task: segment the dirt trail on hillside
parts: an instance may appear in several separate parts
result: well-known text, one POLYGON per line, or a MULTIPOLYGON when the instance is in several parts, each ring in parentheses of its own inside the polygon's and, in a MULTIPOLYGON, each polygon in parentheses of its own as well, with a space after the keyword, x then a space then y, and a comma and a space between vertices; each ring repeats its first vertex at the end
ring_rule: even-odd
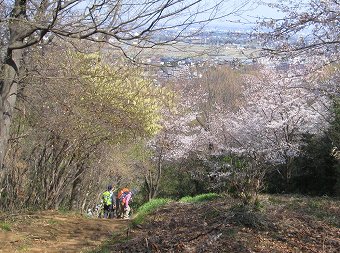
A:
POLYGON ((262 195, 260 200, 262 205, 257 211, 240 205, 239 201, 227 196, 210 201, 198 203, 191 203, 173 202, 161 207, 144 219, 144 223, 137 226, 132 226, 128 229, 129 221, 113 219, 109 220, 87 218, 79 215, 61 214, 57 212, 46 212, 21 215, 0 215, 0 253, 31 252, 64 253, 82 252, 87 253, 99 246, 95 252, 140 253, 150 252, 155 253, 218 253, 222 252, 241 253, 340 253, 340 200, 323 197, 310 197, 283 195, 262 195), (11 231, 4 231, 6 222, 11 231))
POLYGON ((10 217, 0 217, 3 223, 9 224, 10 231, 5 231, 0 229, 0 253, 28 252, 29 253, 48 253, 65 252, 69 253, 74 252, 86 252, 100 245, 106 240, 112 238, 116 233, 125 229, 128 225, 128 221, 115 219, 105 219, 89 218, 78 215, 72 215, 68 214, 64 215, 53 211, 39 213, 19 215, 14 215, 10 217))

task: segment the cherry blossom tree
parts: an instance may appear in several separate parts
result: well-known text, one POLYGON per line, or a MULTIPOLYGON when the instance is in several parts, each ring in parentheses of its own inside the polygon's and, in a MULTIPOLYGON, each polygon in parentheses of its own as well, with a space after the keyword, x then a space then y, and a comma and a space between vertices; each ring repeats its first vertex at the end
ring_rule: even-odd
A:
MULTIPOLYGON (((233 136, 234 148, 236 152, 243 152, 243 150, 249 153, 260 154, 264 156, 266 161, 273 163, 281 163, 286 165, 286 173, 285 177, 288 183, 291 176, 291 172, 290 165, 292 158, 297 156, 301 148, 303 134, 320 134, 326 129, 328 124, 326 120, 329 115, 328 109, 330 105, 328 96, 321 94, 311 92, 304 84, 300 78, 286 78, 278 76, 273 70, 268 70, 261 76, 256 78, 252 77, 248 80, 249 86, 245 92, 246 105, 234 114, 230 115, 229 119, 221 118, 225 129, 227 130, 229 136, 233 136)), ((226 137, 227 144, 230 138, 226 137)), ((226 131, 223 131, 224 136, 226 131)))
POLYGON ((171 118, 169 122, 177 127, 171 137, 177 148, 173 150, 172 157, 177 159, 181 157, 185 157, 194 152, 202 159, 210 161, 212 157, 225 156, 221 165, 211 164, 211 176, 222 177, 241 189, 245 200, 253 198, 252 191, 259 191, 266 171, 270 165, 285 164, 284 178, 288 184, 291 177, 291 163, 293 158, 299 155, 302 147, 304 134, 322 134, 328 125, 330 101, 327 93, 322 93, 319 89, 312 90, 308 79, 303 79, 287 72, 285 75, 279 72, 274 68, 263 67, 260 71, 244 74, 240 83, 243 91, 241 96, 237 96, 238 100, 237 106, 229 106, 219 100, 209 100, 209 93, 197 85, 199 81, 193 80, 197 86, 183 101, 181 105, 182 114, 175 120, 171 118), (209 121, 201 122, 200 115, 205 114, 208 102, 210 107, 209 112, 209 121), (248 186, 244 182, 249 182, 248 186))
POLYGON ((338 0, 309 0, 297 2, 288 1, 281 3, 272 3, 268 6, 277 9, 284 14, 284 18, 276 18, 267 19, 260 23, 260 29, 266 28, 266 32, 262 33, 264 41, 264 49, 273 56, 279 56, 285 59, 295 59, 306 62, 313 62, 313 70, 327 64, 339 62, 340 58, 339 51, 340 42, 339 37, 340 32, 339 23, 340 4, 338 0))

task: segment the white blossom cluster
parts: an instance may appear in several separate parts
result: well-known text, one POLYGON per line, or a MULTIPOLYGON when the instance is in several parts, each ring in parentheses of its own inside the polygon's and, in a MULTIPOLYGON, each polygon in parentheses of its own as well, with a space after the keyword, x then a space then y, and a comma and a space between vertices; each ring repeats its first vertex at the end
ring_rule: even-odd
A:
POLYGON ((243 101, 237 110, 232 110, 220 104, 213 104, 214 111, 210 111, 204 127, 198 123, 198 119, 203 112, 200 107, 203 103, 208 103, 207 94, 199 89, 184 97, 180 107, 181 112, 176 115, 168 116, 165 123, 168 138, 172 144, 167 153, 167 159, 178 159, 186 157, 193 152, 200 154, 204 153, 210 155, 215 154, 232 153, 242 155, 260 155, 265 158, 267 162, 278 163, 285 163, 288 159, 298 155, 303 144, 303 134, 321 134, 328 126, 330 100, 327 95, 310 90, 304 78, 293 77, 287 73, 286 77, 272 69, 264 69, 260 74, 249 76, 244 76, 245 83, 243 97, 243 101))

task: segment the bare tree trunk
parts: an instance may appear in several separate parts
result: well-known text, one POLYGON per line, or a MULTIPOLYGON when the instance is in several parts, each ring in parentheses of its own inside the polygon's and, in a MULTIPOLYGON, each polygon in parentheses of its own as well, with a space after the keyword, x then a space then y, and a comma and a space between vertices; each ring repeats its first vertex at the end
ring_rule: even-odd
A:
POLYGON ((14 7, 11 13, 11 19, 9 22, 9 43, 8 43, 6 56, 1 66, 0 81, 0 169, 2 169, 8 143, 10 126, 14 110, 17 95, 18 83, 18 75, 21 61, 23 57, 23 49, 21 48, 13 49, 16 43, 22 43, 22 42, 29 30, 27 25, 25 25, 26 7, 27 0, 15 0, 14 7))
POLYGON ((76 175, 76 179, 73 181, 72 186, 70 201, 69 207, 70 205, 70 210, 75 210, 80 207, 79 204, 80 199, 79 197, 81 189, 81 185, 82 179, 81 181, 80 175, 82 172, 83 171, 78 171, 78 173, 76 175))
POLYGON ((150 201, 152 198, 152 190, 153 180, 151 171, 149 168, 147 176, 146 174, 145 177, 145 182, 146 190, 148 195, 147 197, 147 201, 150 201))
POLYGON ((0 86, 1 90, 0 103, 0 168, 2 168, 5 155, 10 132, 9 131, 12 118, 17 95, 18 80, 18 71, 20 66, 20 62, 22 58, 22 49, 12 51, 8 50, 7 58, 2 66, 1 73, 0 86))
POLYGON ((148 174, 146 175, 145 176, 145 182, 146 188, 148 195, 148 201, 149 201, 157 196, 159 187, 160 181, 162 175, 162 171, 163 151, 163 147, 162 147, 158 155, 157 168, 155 172, 153 173, 151 169, 148 170, 148 174))
POLYGON ((157 169, 156 175, 156 179, 154 184, 152 188, 152 193, 151 198, 155 198, 157 196, 158 192, 158 190, 162 173, 162 169, 163 153, 163 147, 162 147, 158 158, 157 169))

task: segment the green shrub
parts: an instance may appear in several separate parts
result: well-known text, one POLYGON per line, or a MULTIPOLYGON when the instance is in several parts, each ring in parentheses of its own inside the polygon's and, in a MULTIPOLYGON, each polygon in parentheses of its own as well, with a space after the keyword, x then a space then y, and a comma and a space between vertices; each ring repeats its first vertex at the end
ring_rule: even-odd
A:
POLYGON ((190 203, 194 203, 206 201, 215 199, 220 197, 220 195, 215 193, 209 193, 205 194, 201 194, 193 197, 189 196, 184 197, 179 200, 181 202, 190 203))
POLYGON ((138 208, 137 213, 132 222, 133 225, 137 225, 143 223, 144 220, 147 215, 153 212, 158 208, 169 203, 169 202, 173 200, 169 199, 159 198, 161 199, 154 199, 144 204, 138 208))
POLYGON ((0 228, 5 231, 11 231, 11 228, 9 224, 5 222, 0 222, 0 228))
MULTIPOLYGON (((191 172, 178 170, 177 167, 165 167, 163 171, 162 177, 159 188, 160 190, 157 196, 161 198, 171 198, 178 199, 188 195, 192 196, 208 192, 205 190, 209 188, 208 180, 203 180, 202 178, 198 179, 192 178, 191 172)), ((192 167, 195 167, 196 164, 194 160, 190 162, 193 163, 192 167)), ((205 175, 205 172, 202 172, 202 176, 205 175)), ((187 166, 191 166, 187 164, 187 166)))

